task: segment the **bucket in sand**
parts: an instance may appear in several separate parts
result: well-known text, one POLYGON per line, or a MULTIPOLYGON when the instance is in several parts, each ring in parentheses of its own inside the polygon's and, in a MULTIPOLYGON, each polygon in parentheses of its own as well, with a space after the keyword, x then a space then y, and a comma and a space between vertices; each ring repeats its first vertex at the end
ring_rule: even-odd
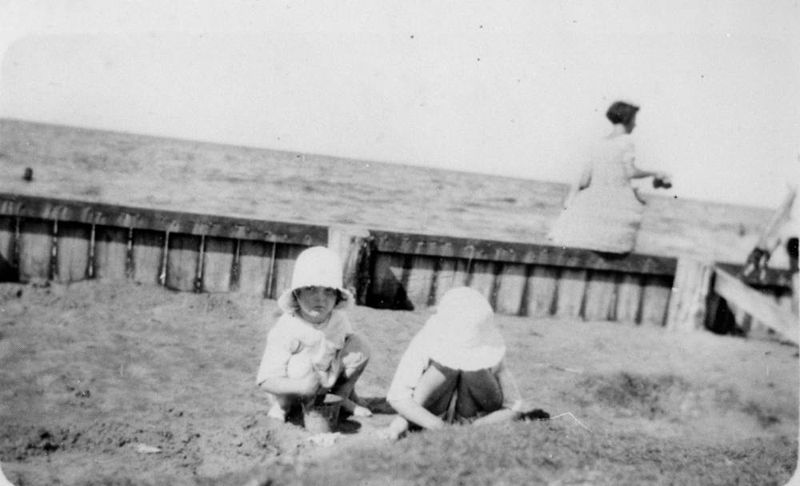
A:
POLYGON ((323 396, 319 396, 310 402, 303 404, 303 413, 304 425, 307 430, 315 434, 326 433, 332 432, 336 427, 338 420, 339 411, 341 407, 342 398, 333 394, 326 394, 323 396))

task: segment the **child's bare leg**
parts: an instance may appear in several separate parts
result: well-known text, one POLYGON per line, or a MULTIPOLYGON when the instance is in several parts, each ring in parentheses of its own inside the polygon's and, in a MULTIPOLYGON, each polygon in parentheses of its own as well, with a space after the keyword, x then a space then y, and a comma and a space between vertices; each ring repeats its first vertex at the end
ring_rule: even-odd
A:
POLYGON ((343 398, 342 405, 345 409, 354 415, 359 416, 371 416, 372 412, 360 402, 355 392, 355 385, 360 376, 363 372, 369 360, 369 352, 366 343, 358 335, 349 335, 342 350, 342 358, 343 370, 340 378, 331 390, 331 392, 343 398))

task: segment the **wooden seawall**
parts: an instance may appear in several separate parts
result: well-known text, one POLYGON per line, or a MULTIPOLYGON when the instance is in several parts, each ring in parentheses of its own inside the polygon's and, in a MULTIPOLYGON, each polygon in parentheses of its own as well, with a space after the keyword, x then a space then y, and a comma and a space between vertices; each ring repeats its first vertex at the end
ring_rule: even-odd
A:
MULTIPOLYGON (((621 256, 553 246, 383 231, 359 228, 266 221, 0 193, 0 279, 7 281, 68 283, 88 279, 126 279, 181 291, 204 292, 244 292, 274 299, 289 285, 296 255, 309 246, 326 245, 339 251, 345 263, 345 282, 356 293, 359 304, 380 308, 417 309, 434 305, 448 288, 465 284, 484 293, 498 313, 526 316, 554 316, 572 319, 608 320, 664 327, 676 311, 676 272, 680 276, 678 259, 660 256, 635 254, 621 256)), ((774 295, 786 295, 790 275, 773 271, 764 288, 774 295)))

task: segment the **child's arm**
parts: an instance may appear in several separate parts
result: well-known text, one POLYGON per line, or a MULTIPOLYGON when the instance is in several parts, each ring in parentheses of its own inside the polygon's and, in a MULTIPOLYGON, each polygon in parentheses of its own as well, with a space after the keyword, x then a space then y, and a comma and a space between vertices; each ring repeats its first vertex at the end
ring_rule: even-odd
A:
POLYGON ((399 363, 387 395, 387 402, 405 419, 427 429, 441 429, 445 424, 443 420, 426 409, 414 399, 414 391, 429 362, 429 356, 425 347, 426 338, 421 331, 413 338, 399 363))
POLYGON ((413 398, 409 397, 401 400, 389 400, 390 405, 403 417, 407 420, 416 424, 424 428, 434 430, 444 428, 445 422, 440 418, 433 414, 416 402, 413 398))
POLYGON ((318 373, 310 373, 300 378, 291 378, 280 376, 267 377, 260 383, 260 387, 266 391, 278 395, 287 395, 310 396, 315 395, 320 387, 320 379, 318 373))

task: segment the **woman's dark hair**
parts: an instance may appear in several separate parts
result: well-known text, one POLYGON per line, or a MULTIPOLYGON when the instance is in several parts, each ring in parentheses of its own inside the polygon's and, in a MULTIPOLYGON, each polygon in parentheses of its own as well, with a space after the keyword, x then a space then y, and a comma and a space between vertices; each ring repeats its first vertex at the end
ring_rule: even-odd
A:
POLYGON ((639 107, 622 101, 617 101, 610 106, 606 113, 606 117, 610 120, 612 124, 621 124, 626 125, 630 123, 635 116, 639 109, 639 107))

